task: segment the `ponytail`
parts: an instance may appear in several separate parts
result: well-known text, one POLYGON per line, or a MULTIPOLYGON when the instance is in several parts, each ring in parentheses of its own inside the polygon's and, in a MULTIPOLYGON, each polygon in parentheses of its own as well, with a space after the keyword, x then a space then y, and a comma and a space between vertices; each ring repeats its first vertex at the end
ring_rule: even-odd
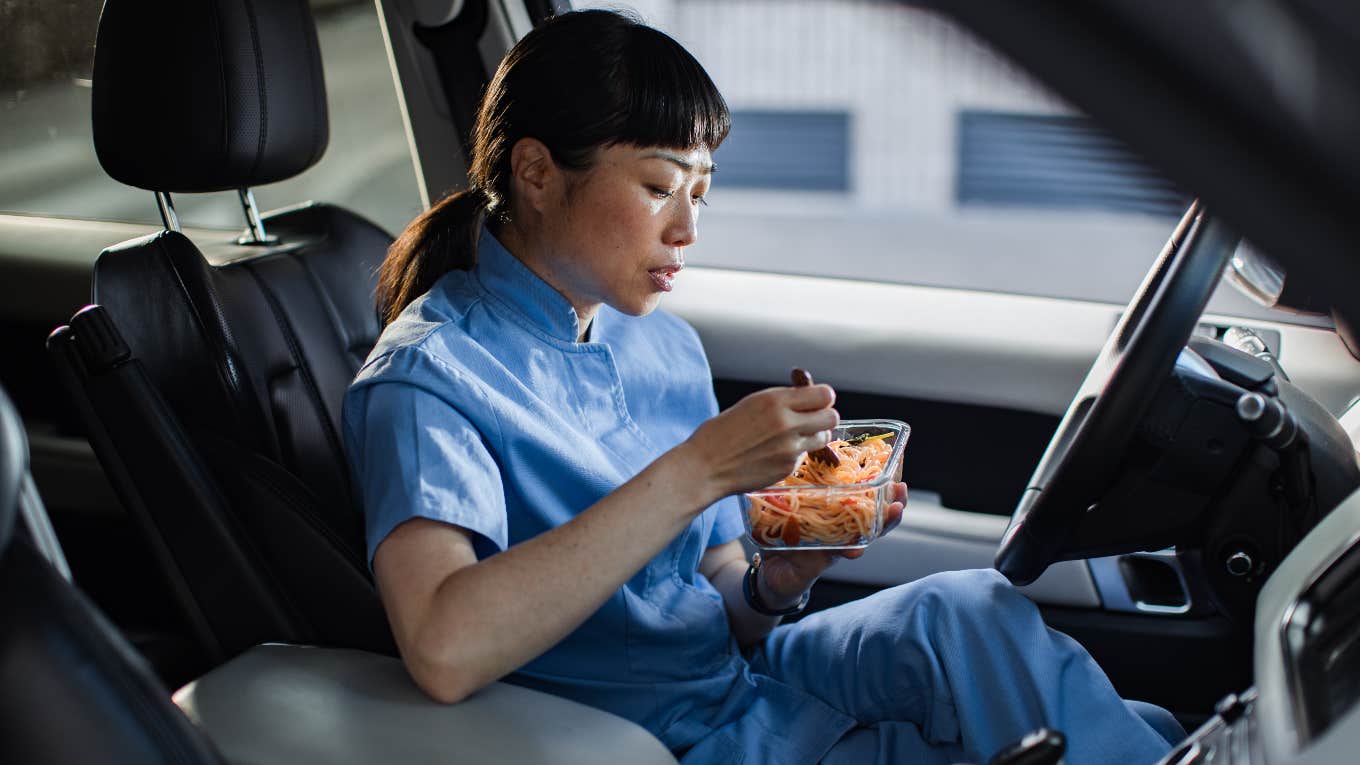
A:
POLYGON ((452 270, 470 270, 475 266, 478 236, 489 202, 488 195, 482 190, 475 188, 448 195, 412 221, 390 247, 378 273, 377 308, 383 327, 392 322, 413 300, 429 290, 442 275, 452 270))
POLYGON ((450 269, 470 270, 475 266, 477 241, 482 223, 489 213, 506 222, 512 210, 511 151, 517 141, 529 136, 545 144, 557 165, 574 172, 589 169, 599 148, 619 144, 687 149, 703 146, 714 152, 729 133, 730 117, 727 105, 700 64, 673 39, 626 16, 607 10, 581 10, 553 17, 529 32, 502 61, 483 95, 470 137, 468 180, 471 189, 445 198, 414 220, 391 246, 378 274, 377 308, 385 327, 450 269))

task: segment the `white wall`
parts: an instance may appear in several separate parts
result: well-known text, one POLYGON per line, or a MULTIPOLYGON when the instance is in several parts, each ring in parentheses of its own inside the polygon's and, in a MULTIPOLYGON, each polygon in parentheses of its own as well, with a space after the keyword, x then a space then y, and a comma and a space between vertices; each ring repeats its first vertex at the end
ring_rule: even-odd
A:
POLYGON ((953 209, 957 113, 964 108, 1041 113, 1063 112, 1066 108, 947 19, 926 11, 884 2, 816 0, 638 0, 634 2, 577 2, 575 6, 632 7, 648 22, 672 34, 700 59, 733 108, 841 109, 850 112, 852 136, 851 205, 862 210, 906 209, 939 212, 953 209))

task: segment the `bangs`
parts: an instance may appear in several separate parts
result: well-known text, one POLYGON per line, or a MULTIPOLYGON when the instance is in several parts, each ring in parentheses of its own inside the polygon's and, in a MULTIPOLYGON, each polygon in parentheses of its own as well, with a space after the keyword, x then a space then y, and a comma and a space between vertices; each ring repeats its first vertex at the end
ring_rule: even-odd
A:
POLYGON ((551 18, 525 36, 498 67, 479 110, 473 171, 487 178, 509 175, 509 148, 523 136, 542 140, 559 164, 577 170, 589 168, 598 149, 619 144, 685 150, 702 147, 714 152, 730 133, 731 119, 727 104, 699 62, 671 37, 618 12, 584 9, 551 18))
POLYGON ((672 38, 652 28, 639 25, 632 28, 626 56, 627 64, 614 80, 620 90, 616 102, 621 108, 617 118, 617 143, 685 149, 703 146, 713 152, 729 134, 731 124, 728 106, 712 80, 694 57, 672 38))

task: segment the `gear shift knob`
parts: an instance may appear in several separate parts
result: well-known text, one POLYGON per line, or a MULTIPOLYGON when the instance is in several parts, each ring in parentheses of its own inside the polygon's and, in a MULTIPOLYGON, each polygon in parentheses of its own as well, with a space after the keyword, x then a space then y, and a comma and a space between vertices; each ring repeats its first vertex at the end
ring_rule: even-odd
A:
POLYGON ((1061 732, 1046 728, 1040 728, 1024 736, 1016 742, 1003 748, 989 760, 988 765, 1061 765, 1066 748, 1065 736, 1061 732))

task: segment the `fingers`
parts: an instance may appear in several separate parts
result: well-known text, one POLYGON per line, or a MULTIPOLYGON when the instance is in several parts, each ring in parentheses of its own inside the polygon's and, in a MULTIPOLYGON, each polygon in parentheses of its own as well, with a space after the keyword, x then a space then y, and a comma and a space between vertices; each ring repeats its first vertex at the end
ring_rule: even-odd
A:
MULTIPOLYGON (((884 525, 880 537, 890 532, 900 524, 904 507, 901 500, 894 502, 885 509, 884 516, 884 525)), ((862 548, 840 551, 838 556, 850 560, 858 559, 864 555, 866 548, 862 548)), ((898 485, 904 490, 899 494, 905 497, 905 487, 902 483, 898 485)))
POLYGON ((805 435, 795 436, 793 449, 800 453, 813 451, 826 445, 830 440, 830 432, 824 430, 805 435))
POLYGON ((797 435, 819 439, 812 449, 825 445, 831 439, 831 430, 840 423, 839 413, 834 409, 824 409, 811 412, 794 412, 790 414, 788 423, 790 431, 797 435))
POLYGON ((886 534, 893 530, 900 523, 904 507, 901 502, 894 502, 885 510, 884 519, 884 526, 882 534, 886 534))
POLYGON ((832 431, 839 423, 839 414, 833 409, 809 414, 794 415, 796 419, 791 425, 790 430, 793 435, 797 437, 801 449, 806 450, 823 447, 832 440, 832 431))
POLYGON ((773 559, 778 559, 790 569, 801 580, 805 581, 808 586, 828 567, 839 557, 838 553, 843 551, 830 551, 813 548, 791 548, 786 550, 772 551, 761 551, 767 563, 773 559))
POLYGON ((908 493, 908 486, 902 482, 896 482, 893 488, 894 500, 885 511, 883 535, 887 533, 900 523, 907 499, 908 493))
POLYGON ((830 430, 839 423, 839 415, 831 406, 835 400, 834 391, 827 385, 816 385, 811 387, 793 388, 769 388, 750 395, 735 407, 766 423, 762 428, 768 430, 791 432, 807 435, 823 430, 830 430))
POLYGON ((835 401, 835 391, 829 385, 819 384, 813 386, 780 389, 782 395, 786 396, 786 405, 795 411, 804 412, 814 411, 830 407, 835 401))

